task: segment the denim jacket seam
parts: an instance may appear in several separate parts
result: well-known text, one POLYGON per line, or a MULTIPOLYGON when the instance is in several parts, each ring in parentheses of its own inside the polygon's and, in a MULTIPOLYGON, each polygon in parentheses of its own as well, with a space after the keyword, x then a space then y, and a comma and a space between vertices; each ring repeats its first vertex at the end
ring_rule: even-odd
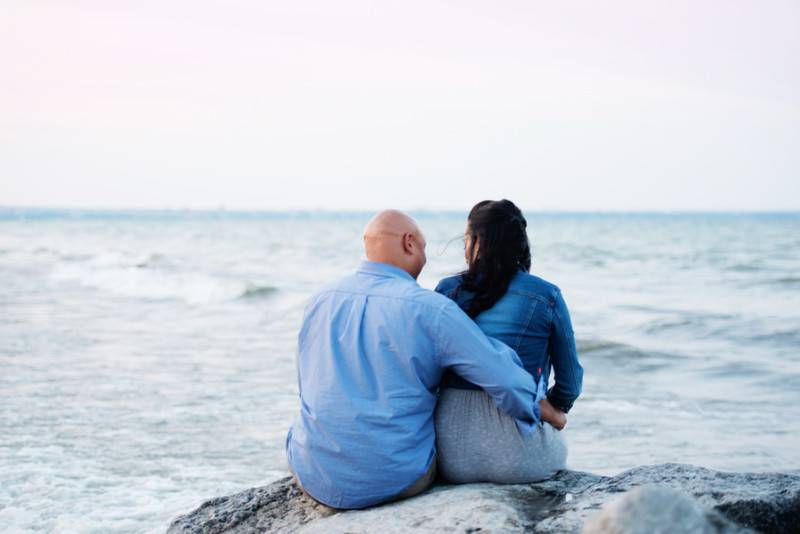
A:
POLYGON ((538 304, 538 300, 534 300, 534 301, 530 307, 530 311, 522 329, 521 329, 517 339, 516 345, 513 349, 517 352, 523 340, 524 335, 528 330, 532 319, 538 304))
POLYGON ((549 314, 548 321, 548 331, 552 331, 554 324, 554 319, 556 314, 555 307, 555 301, 549 298, 547 302, 549 314))
POLYGON ((552 306, 552 300, 535 293, 523 290, 509 288, 506 293, 512 293, 520 295, 531 298, 544 303, 548 304, 552 306))

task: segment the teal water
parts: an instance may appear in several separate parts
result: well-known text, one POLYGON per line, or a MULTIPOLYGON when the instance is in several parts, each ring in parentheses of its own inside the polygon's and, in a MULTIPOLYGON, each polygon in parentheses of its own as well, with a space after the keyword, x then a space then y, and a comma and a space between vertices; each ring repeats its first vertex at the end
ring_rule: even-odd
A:
MULTIPOLYGON (((77 532, 162 532, 170 519, 211 497, 270 482, 287 474, 282 441, 298 406, 293 357, 303 304, 316 288, 353 270, 362 257, 360 233, 370 214, 218 212, 23 210, 0 209, 0 524, 11 531, 31 529, 77 532)), ((584 393, 570 414, 567 432, 570 468, 610 474, 641 464, 677 461, 726 470, 800 472, 800 275, 800 214, 528 214, 534 258, 533 272, 559 285, 571 310, 585 373, 584 393)), ((419 281, 426 288, 462 267, 461 236, 465 213, 417 213, 428 242, 429 262, 419 281)))

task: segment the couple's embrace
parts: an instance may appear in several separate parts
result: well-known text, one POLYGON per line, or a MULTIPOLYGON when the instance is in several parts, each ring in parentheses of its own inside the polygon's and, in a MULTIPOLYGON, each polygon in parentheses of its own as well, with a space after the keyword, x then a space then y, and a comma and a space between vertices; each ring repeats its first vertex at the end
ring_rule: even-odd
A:
POLYGON ((355 509, 416 495, 430 486, 438 474, 450 482, 524 483, 547 478, 566 466, 566 444, 559 430, 567 423, 565 416, 580 393, 583 373, 576 351, 573 331, 565 302, 556 286, 530 274, 531 257, 524 216, 510 200, 480 202, 470 211, 465 232, 465 257, 468 267, 461 274, 442 280, 433 292, 415 283, 426 262, 425 238, 413 219, 393 209, 379 213, 367 225, 364 237, 367 258, 353 274, 321 290, 308 302, 299 336, 297 364, 301 409, 285 440, 289 468, 302 489, 315 500, 333 508, 355 509), (554 371, 554 386, 547 390, 551 367, 554 371))

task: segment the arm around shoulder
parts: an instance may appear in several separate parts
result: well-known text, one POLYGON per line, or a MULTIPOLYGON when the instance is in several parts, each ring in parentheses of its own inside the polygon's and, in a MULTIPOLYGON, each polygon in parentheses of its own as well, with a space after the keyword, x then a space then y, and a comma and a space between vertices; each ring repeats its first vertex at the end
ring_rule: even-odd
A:
POLYGON ((436 326, 437 354, 440 365, 444 368, 450 368, 459 375, 484 389, 502 410, 525 423, 534 423, 539 421, 539 413, 538 406, 535 402, 537 386, 533 378, 523 367, 518 355, 510 347, 495 339, 486 336, 476 324, 455 303, 449 302, 440 310, 436 326))

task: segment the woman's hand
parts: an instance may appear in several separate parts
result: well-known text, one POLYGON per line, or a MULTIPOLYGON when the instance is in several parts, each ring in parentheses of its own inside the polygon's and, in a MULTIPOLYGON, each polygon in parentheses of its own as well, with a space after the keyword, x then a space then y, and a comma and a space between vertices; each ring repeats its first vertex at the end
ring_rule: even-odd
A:
POLYGON ((550 403, 546 397, 540 401, 540 413, 542 421, 549 423, 555 428, 560 431, 566 426, 567 420, 566 414, 565 414, 560 410, 556 408, 550 403))

